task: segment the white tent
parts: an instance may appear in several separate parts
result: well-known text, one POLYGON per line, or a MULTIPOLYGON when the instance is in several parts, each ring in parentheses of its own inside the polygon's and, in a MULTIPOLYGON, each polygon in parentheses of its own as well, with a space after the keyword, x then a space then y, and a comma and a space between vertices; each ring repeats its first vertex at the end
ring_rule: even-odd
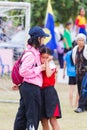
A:
MULTIPOLYGON (((18 10, 24 10, 25 20, 25 35, 26 33, 25 42, 27 40, 29 28, 30 28, 30 15, 31 11, 30 13, 31 9, 31 4, 26 2, 10 2, 4 1, 6 2, 0 1, 0 16, 10 18, 8 17, 13 17, 11 16, 6 15, 9 14, 7 12, 11 10, 18 9, 16 10, 20 9, 18 10)), ((20 17, 22 16, 17 16, 20 17)))

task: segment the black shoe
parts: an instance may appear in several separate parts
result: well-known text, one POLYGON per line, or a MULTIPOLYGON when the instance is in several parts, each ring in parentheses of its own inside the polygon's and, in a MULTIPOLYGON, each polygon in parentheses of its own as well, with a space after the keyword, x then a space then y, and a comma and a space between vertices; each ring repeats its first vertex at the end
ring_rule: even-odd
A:
POLYGON ((85 111, 81 108, 76 108, 78 109, 74 110, 76 113, 81 113, 85 111))

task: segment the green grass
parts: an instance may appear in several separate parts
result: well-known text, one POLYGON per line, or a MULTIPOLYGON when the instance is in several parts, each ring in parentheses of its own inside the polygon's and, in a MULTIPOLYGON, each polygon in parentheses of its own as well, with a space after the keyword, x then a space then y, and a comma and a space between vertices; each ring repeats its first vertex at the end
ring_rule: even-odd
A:
MULTIPOLYGON (((60 126, 61 129, 59 130, 87 130, 87 112, 85 112, 78 114, 74 112, 74 109, 76 108, 70 108, 68 98, 68 85, 64 84, 58 84, 57 82, 56 87, 57 91, 59 95, 61 106, 62 114, 62 118, 58 120, 58 122, 60 126)), ((0 130, 13 130, 13 126, 16 113, 18 108, 18 104, 12 103, 0 103, 0 130)), ((2 78, 4 79, 0 79, 0 101, 1 99, 6 100, 19 100, 19 92, 17 91, 11 91, 10 88, 12 85, 11 80, 7 78, 2 78)), ((42 130, 41 125, 40 123, 39 130, 42 130)))

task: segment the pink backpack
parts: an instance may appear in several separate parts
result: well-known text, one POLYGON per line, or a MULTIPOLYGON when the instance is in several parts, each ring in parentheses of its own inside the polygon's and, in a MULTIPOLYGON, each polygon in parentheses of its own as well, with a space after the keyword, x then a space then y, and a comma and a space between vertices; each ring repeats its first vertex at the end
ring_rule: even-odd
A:
POLYGON ((25 52, 24 52, 20 58, 15 62, 11 73, 11 78, 13 83, 17 85, 21 84, 23 82, 23 78, 19 73, 19 68, 22 62, 21 63, 22 56, 23 56, 25 52))

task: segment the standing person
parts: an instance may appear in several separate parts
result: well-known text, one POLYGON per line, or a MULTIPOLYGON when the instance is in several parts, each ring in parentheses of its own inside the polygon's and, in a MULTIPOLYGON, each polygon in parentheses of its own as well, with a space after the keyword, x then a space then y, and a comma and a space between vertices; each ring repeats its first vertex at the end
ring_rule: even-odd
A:
POLYGON ((72 49, 72 41, 71 34, 70 30, 72 26, 72 23, 71 22, 67 22, 65 26, 63 37, 64 37, 64 53, 65 53, 72 49))
POLYGON ((64 65, 63 78, 65 78, 65 71, 67 68, 67 75, 69 78, 69 84, 68 82, 69 86, 69 99, 70 105, 71 107, 76 106, 77 106, 78 102, 78 91, 76 91, 76 98, 74 103, 74 91, 77 86, 76 85, 76 71, 75 66, 72 59, 72 50, 71 50, 69 51, 68 51, 64 57, 64 65))
POLYGON ((63 68, 64 64, 64 58, 63 60, 64 52, 64 43, 63 39, 64 39, 62 34, 60 34, 60 40, 57 41, 57 51, 59 64, 61 69, 63 68))
POLYGON ((86 30, 86 23, 85 12, 84 8, 81 8, 79 11, 79 15, 77 16, 75 21, 76 29, 76 34, 81 33, 85 34, 86 35, 87 35, 86 30))
POLYGON ((30 40, 29 38, 28 43, 27 50, 29 50, 29 52, 27 52, 23 55, 22 59, 22 63, 20 69, 20 74, 23 78, 24 77, 22 85, 19 87, 20 95, 20 105, 16 117, 14 125, 14 130, 37 130, 38 128, 40 116, 41 104, 41 97, 40 88, 42 85, 42 71, 45 70, 45 64, 42 64, 41 66, 40 58, 40 54, 38 48, 39 50, 40 45, 44 43, 44 38, 48 36, 42 29, 42 28, 38 26, 34 26, 36 27, 31 28, 29 32, 30 36, 30 40))
POLYGON ((72 54, 73 60, 76 66, 76 72, 77 82, 78 88, 79 98, 78 107, 75 111, 75 112, 80 113, 86 110, 87 110, 87 98, 83 97, 82 96, 82 87, 81 86, 83 78, 85 75, 87 71, 85 68, 87 65, 87 45, 85 44, 86 42, 86 36, 84 34, 80 33, 77 35, 76 41, 78 45, 73 48, 73 53, 72 54))
POLYGON ((54 60, 49 60, 51 55, 51 53, 50 49, 46 48, 47 47, 43 47, 40 49, 41 59, 41 63, 44 64, 44 62, 46 66, 46 70, 44 71, 42 71, 43 82, 41 90, 42 102, 42 110, 41 121, 43 128, 43 130, 47 130, 51 129, 49 127, 48 121, 49 123, 49 120, 52 127, 53 130, 60 130, 59 125, 56 118, 61 118, 60 102, 59 101, 58 95, 54 87, 55 83, 55 79, 56 67, 53 61, 54 60))

